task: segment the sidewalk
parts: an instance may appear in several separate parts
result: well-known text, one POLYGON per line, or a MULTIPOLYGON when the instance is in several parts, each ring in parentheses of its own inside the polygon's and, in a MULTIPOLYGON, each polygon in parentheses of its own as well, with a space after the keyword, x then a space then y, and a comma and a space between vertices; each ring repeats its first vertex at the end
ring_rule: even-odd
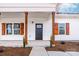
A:
POLYGON ((48 56, 48 55, 44 47, 33 47, 31 52, 30 55, 31 56, 48 56))
POLYGON ((49 57, 50 56, 79 56, 79 52, 69 51, 64 52, 60 51, 47 51, 49 57))

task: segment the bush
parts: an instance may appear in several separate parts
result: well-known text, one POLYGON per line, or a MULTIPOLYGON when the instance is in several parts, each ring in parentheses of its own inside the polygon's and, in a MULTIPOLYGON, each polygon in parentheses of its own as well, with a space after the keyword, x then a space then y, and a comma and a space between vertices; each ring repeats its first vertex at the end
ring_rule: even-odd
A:
POLYGON ((23 46, 25 49, 25 38, 23 38, 23 46))

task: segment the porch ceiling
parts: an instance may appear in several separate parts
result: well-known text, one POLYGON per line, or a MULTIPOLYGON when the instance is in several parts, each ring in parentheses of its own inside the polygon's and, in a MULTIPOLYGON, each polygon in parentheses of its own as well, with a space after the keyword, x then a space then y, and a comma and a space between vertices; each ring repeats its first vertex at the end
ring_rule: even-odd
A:
POLYGON ((31 18, 48 18, 50 14, 50 12, 30 12, 29 15, 31 18))

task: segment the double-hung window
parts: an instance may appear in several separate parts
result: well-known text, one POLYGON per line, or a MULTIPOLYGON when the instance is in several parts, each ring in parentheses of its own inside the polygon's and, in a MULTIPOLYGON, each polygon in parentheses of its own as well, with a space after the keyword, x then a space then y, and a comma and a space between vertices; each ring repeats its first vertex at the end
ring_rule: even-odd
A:
POLYGON ((24 23, 2 23, 2 35, 7 35, 5 34, 10 35, 12 34, 17 35, 24 35, 24 23))
POLYGON ((69 35, 69 23, 55 23, 54 26, 54 35, 69 35))
POLYGON ((6 26, 6 34, 12 34, 12 23, 7 23, 6 26))
POLYGON ((20 23, 14 23, 14 34, 20 34, 20 23))

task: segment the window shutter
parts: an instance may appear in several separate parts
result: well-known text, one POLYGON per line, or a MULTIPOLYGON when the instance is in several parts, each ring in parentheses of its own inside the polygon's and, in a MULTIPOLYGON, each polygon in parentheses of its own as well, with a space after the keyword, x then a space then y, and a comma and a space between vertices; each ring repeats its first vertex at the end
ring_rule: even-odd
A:
POLYGON ((20 35, 24 35, 24 23, 20 23, 20 35))
POLYGON ((54 26, 54 35, 58 35, 58 23, 55 23, 54 26))
POLYGON ((66 23, 66 35, 69 35, 69 23, 66 23))
POLYGON ((5 23, 2 23, 2 35, 5 35, 6 25, 5 23))

